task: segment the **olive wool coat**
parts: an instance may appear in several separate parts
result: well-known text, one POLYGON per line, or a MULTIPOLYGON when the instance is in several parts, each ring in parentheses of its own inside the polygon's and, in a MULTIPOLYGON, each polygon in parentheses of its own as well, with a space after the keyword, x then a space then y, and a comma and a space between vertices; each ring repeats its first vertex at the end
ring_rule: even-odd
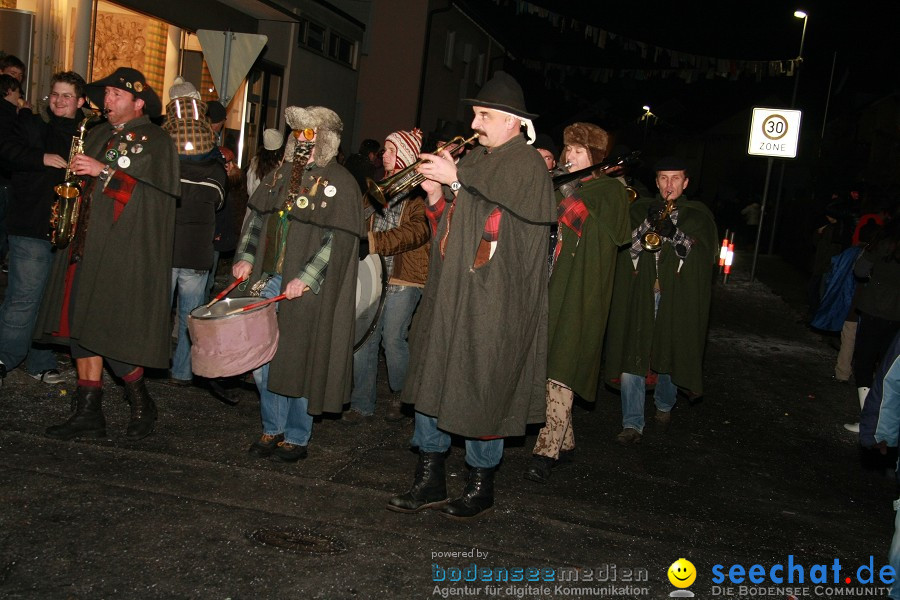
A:
POLYGON ((618 180, 603 176, 583 183, 574 194, 585 203, 589 216, 584 222, 580 239, 570 228, 560 223, 562 245, 549 283, 549 339, 548 378, 563 383, 585 400, 594 401, 600 377, 600 365, 604 338, 612 294, 618 247, 630 243, 629 207, 625 188, 618 180))
MULTIPOLYGON (((670 243, 664 243, 658 253, 642 251, 635 266, 628 247, 619 253, 608 333, 605 378, 615 385, 622 372, 644 376, 649 370, 670 374, 675 385, 699 395, 703 393, 702 376, 702 363, 707 331, 713 272, 717 254, 717 229, 711 212, 703 203, 682 197, 677 200, 677 227, 695 240, 684 262, 678 257, 670 243), (654 283, 658 279, 661 292, 658 311, 654 319, 654 283)), ((657 193, 656 198, 640 198, 631 205, 631 226, 635 230, 647 216, 649 205, 663 201, 657 193)))
MULTIPOLYGON (((301 209, 298 203, 288 214, 290 221, 283 265, 282 292, 290 281, 299 276, 321 246, 325 233, 330 230, 333 234, 331 254, 319 293, 309 290, 299 298, 281 301, 278 308, 279 343, 276 353, 270 364, 268 386, 271 391, 287 396, 308 398, 308 414, 316 415, 326 412, 341 412, 351 390, 357 272, 359 263, 359 241, 365 234, 360 191, 355 179, 344 167, 333 161, 324 167, 312 164, 305 170, 301 186, 309 189, 304 195, 308 200, 301 209), (314 186, 315 178, 320 178, 320 185, 314 186)), ((288 194, 292 163, 286 162, 257 189, 248 205, 264 217, 263 232, 268 218, 277 218, 288 194)), ((251 281, 259 280, 266 244, 263 238, 257 250, 251 281)))
POLYGON ((145 115, 127 122, 121 130, 114 131, 106 124, 97 125, 86 134, 84 153, 110 166, 114 174, 106 186, 99 178, 93 181, 84 247, 83 257, 77 264, 77 284, 71 299, 71 314, 65 291, 71 287, 76 268, 70 269, 70 254, 75 244, 57 251, 36 326, 35 337, 44 341, 67 344, 71 338, 98 355, 125 363, 155 368, 168 368, 171 346, 171 298, 170 293, 176 197, 180 192, 178 156, 172 138, 145 115))
POLYGON ((428 279, 411 330, 410 370, 403 392, 403 401, 415 404, 417 411, 436 418, 439 429, 468 437, 524 435, 526 424, 544 421, 547 338, 547 253, 550 223, 556 219, 550 176, 538 153, 519 135, 506 143, 489 151, 477 146, 458 163, 458 178, 462 186, 454 203, 452 219, 448 221, 449 206, 444 213, 432 244, 428 279), (489 261, 476 268, 475 259, 488 215, 499 205, 502 215, 496 249, 489 261), (445 257, 441 252, 441 243, 445 240, 445 257))

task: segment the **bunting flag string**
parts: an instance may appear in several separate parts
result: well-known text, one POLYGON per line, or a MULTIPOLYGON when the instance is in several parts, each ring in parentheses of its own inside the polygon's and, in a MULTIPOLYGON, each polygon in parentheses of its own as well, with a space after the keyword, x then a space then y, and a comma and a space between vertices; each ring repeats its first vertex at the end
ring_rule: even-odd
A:
MULTIPOLYGON (((588 69, 593 80, 605 82, 615 77, 630 77, 642 80, 656 78, 680 77, 688 84, 701 78, 712 79, 717 77, 734 80, 747 76, 753 77, 758 81, 765 77, 795 76, 797 59, 774 60, 766 61, 730 59, 691 54, 661 47, 641 41, 630 39, 592 24, 582 22, 572 17, 563 15, 525 0, 514 0, 515 15, 525 14, 542 18, 561 31, 568 29, 582 34, 584 39, 604 50, 612 42, 625 51, 639 55, 641 59, 650 60, 654 66, 643 68, 616 68, 596 67, 588 69)), ((544 71, 546 77, 552 70, 557 78, 562 78, 584 67, 526 59, 522 63, 532 69, 544 71)), ((510 0, 492 0, 498 6, 508 4, 510 0)))

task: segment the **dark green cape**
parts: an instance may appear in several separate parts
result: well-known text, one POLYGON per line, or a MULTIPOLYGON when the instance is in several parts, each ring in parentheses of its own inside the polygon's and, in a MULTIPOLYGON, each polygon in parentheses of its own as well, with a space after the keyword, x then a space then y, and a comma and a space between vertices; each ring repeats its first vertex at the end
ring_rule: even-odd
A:
MULTIPOLYGON (((315 194, 307 193, 308 205, 303 209, 295 207, 289 212, 290 222, 283 269, 282 289, 301 272, 321 246, 324 233, 329 229, 333 232, 332 251, 322 286, 318 294, 308 291, 299 298, 280 302, 278 311, 279 345, 269 371, 269 390, 283 395, 308 398, 308 413, 315 415, 325 412, 341 412, 351 390, 357 271, 359 263, 359 240, 365 233, 360 192, 355 179, 344 167, 333 161, 324 167, 314 166, 305 172, 303 185, 311 188, 311 177, 323 178, 315 194), (334 186, 335 195, 326 195, 327 186, 334 186)), ((274 187, 260 184, 250 201, 251 208, 267 218, 276 218, 287 196, 292 164, 285 162, 279 169, 274 187)), ((253 281, 259 278, 266 242, 262 238, 254 263, 253 281)))
POLYGON ((630 243, 630 232, 627 194, 623 185, 617 180, 603 176, 583 183, 576 191, 576 196, 583 200, 589 212, 579 239, 573 231, 561 224, 563 244, 549 283, 549 337, 548 378, 564 383, 586 400, 594 401, 600 376, 600 364, 607 321, 612 293, 618 246, 630 243))
MULTIPOLYGON (((171 275, 176 197, 180 192, 179 161, 173 141, 166 132, 142 116, 125 124, 123 129, 114 133, 105 125, 96 126, 86 135, 85 153, 135 178, 137 183, 129 200, 117 220, 113 221, 115 202, 103 192, 102 181, 94 183, 83 258, 78 264, 79 277, 71 322, 71 338, 98 355, 131 364, 155 368, 168 368, 171 348, 171 275), (124 149, 130 164, 122 168, 117 156, 107 156, 104 149, 112 135, 117 139, 113 149, 124 149)), ((35 338, 67 344, 68 339, 52 335, 58 331, 63 308, 70 251, 57 251, 35 330, 35 338)))
POLYGON ((446 209, 433 242, 428 280, 412 326, 410 371, 403 393, 405 402, 415 403, 417 411, 437 418, 439 429, 469 437, 523 435, 526 423, 544 421, 547 338, 547 253, 550 223, 556 219, 550 177, 538 153, 519 136, 488 152, 477 146, 459 161, 458 176, 464 187, 458 192, 446 247, 446 256, 441 258, 440 243, 448 229, 446 209), (503 209, 498 242, 492 259, 477 269, 472 268, 487 217, 498 205, 503 209))
MULTIPOLYGON (((641 252, 635 268, 628 247, 619 253, 608 331, 605 378, 612 383, 624 372, 644 376, 650 368, 657 372, 670 374, 676 385, 697 394, 702 394, 702 363, 707 331, 713 271, 717 256, 717 231, 712 214, 703 203, 682 197, 677 202, 679 228, 694 239, 694 244, 686 260, 680 261, 670 243, 664 243, 658 254, 658 269, 652 252, 641 252), (662 292, 657 315, 654 320, 654 282, 658 276, 662 292)), ((658 194, 656 198, 640 198, 631 205, 631 227, 636 229, 646 217, 649 205, 662 200, 658 194)))

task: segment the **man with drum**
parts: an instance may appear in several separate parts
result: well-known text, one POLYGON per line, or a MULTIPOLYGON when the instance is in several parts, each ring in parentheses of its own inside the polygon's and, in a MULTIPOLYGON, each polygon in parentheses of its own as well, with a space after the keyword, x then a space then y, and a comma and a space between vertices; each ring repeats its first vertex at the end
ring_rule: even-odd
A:
POLYGON ((417 168, 426 178, 449 186, 455 196, 444 212, 432 244, 428 279, 411 334, 411 365, 403 396, 416 408, 414 443, 420 455, 410 491, 389 499, 387 509, 410 514, 433 507, 449 518, 467 521, 492 509, 494 473, 503 455, 504 436, 523 436, 527 423, 543 422, 547 355, 548 271, 546 263, 549 225, 556 217, 551 181, 544 161, 531 145, 535 132, 520 85, 509 75, 499 71, 481 89, 477 98, 463 100, 475 112, 471 125, 481 145, 466 154, 457 165, 448 151, 421 155, 426 161, 417 168), (450 433, 465 437, 469 473, 463 494, 448 503, 444 461, 451 442, 450 433), (520 131, 527 127, 527 141, 520 131))
POLYGON ((57 251, 34 334, 46 341, 67 342, 76 364, 78 381, 72 404, 75 412, 63 423, 47 428, 47 435, 59 439, 106 436, 106 424, 102 409, 102 374, 104 359, 115 376, 125 381, 125 396, 132 410, 125 437, 137 441, 152 432, 158 411, 144 383, 143 367, 167 369, 170 355, 170 285, 176 200, 180 190, 178 154, 169 135, 149 119, 161 115, 162 103, 141 72, 122 66, 111 75, 87 85, 88 99, 106 109, 108 123, 95 126, 84 139, 84 152, 70 157, 72 172, 87 179, 74 239, 66 249, 57 251))
MULTIPOLYGON (((400 393, 404 387, 409 359, 408 329, 427 277, 429 256, 427 243, 432 235, 426 212, 425 202, 421 197, 405 198, 382 207, 373 205, 374 200, 365 196, 364 212, 367 216, 368 232, 368 253, 383 256, 388 275, 388 287, 381 316, 372 334, 354 354, 354 383, 350 409, 344 416, 344 421, 357 422, 374 414, 376 399, 376 381, 380 344, 384 346, 389 384, 393 394, 385 416, 387 421, 400 421, 403 417, 400 393)), ((388 135, 384 143, 383 160, 386 176, 390 176, 413 164, 417 159, 421 148, 422 132, 415 127, 412 131, 397 131, 388 135)), ((426 180, 422 187, 430 186, 440 195, 440 184, 426 180)))
POLYGON ((351 174, 335 160, 343 125, 338 115, 326 107, 312 106, 305 108, 290 106, 285 111, 286 121, 293 131, 286 144, 283 164, 261 182, 249 202, 250 215, 245 223, 232 271, 236 278, 249 277, 251 293, 267 298, 285 295, 278 308, 278 348, 272 360, 253 371, 259 393, 263 434, 248 450, 254 455, 291 463, 306 457, 314 416, 326 412, 341 412, 350 392, 352 380, 352 356, 359 241, 365 231, 359 187, 351 174))

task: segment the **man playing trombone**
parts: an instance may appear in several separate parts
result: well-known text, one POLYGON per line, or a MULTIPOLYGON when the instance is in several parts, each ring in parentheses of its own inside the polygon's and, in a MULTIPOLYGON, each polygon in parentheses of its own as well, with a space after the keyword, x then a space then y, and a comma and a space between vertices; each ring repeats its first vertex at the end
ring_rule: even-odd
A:
POLYGON ((387 509, 410 514, 433 507, 449 518, 467 520, 485 513, 494 505, 493 476, 503 454, 503 437, 524 435, 526 424, 543 421, 547 331, 547 284, 546 249, 550 222, 554 219, 554 202, 546 165, 530 144, 535 133, 520 85, 505 72, 498 72, 481 89, 477 98, 462 101, 474 110, 472 125, 481 147, 468 152, 457 165, 448 151, 424 155, 418 171, 430 180, 449 186, 455 197, 442 216, 431 246, 429 276, 411 334, 411 362, 402 400, 416 405, 414 444, 420 453, 413 484, 408 492, 389 499, 387 509), (463 494, 448 503, 444 464, 453 433, 465 437, 469 473, 463 494), (520 134, 523 124, 528 129, 528 141, 520 134))

